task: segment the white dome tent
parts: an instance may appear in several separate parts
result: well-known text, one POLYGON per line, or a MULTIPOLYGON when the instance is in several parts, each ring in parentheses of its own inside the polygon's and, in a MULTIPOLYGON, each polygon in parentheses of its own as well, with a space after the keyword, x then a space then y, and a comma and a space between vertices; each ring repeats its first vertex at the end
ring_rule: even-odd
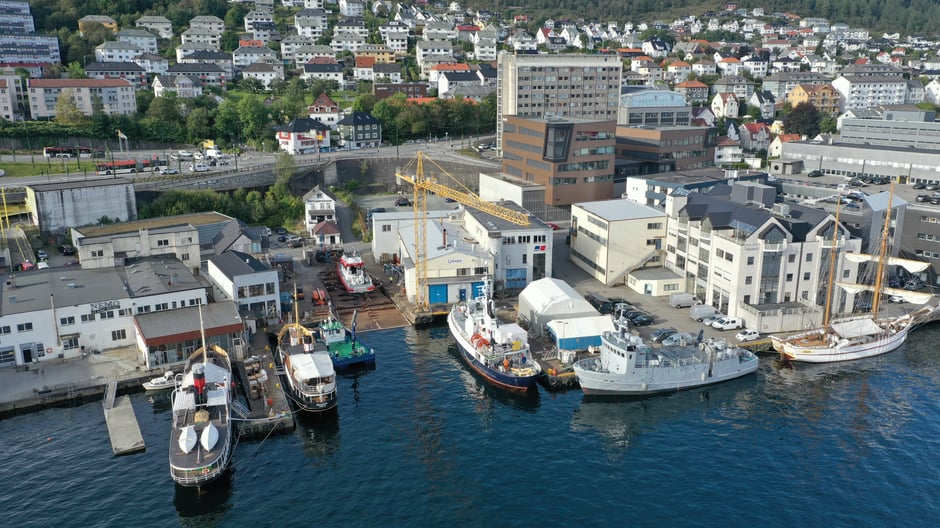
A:
POLYGON ((548 322, 558 319, 575 319, 585 317, 594 317, 599 315, 598 311, 576 291, 572 287, 562 280, 553 278, 543 278, 531 283, 523 289, 519 296, 518 315, 519 323, 528 329, 531 336, 539 337, 543 335, 548 322))

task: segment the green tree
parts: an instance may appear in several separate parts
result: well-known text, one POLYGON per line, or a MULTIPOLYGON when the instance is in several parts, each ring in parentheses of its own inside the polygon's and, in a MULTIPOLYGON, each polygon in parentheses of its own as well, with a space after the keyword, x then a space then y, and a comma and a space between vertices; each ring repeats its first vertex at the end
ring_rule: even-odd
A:
POLYGON ((809 102, 803 102, 798 104, 785 116, 783 122, 785 133, 796 133, 808 137, 813 137, 819 134, 821 115, 817 108, 809 102))
POLYGON ((361 111, 371 113, 376 103, 376 97, 371 93, 358 95, 352 105, 353 111, 361 111))
POLYGON ((166 124, 179 126, 182 122, 181 110, 178 97, 174 92, 166 92, 163 96, 154 98, 146 112, 146 118, 157 122, 161 122, 166 124))
POLYGON ((70 89, 65 89, 61 91, 56 103, 56 107, 55 122, 64 125, 83 125, 86 121, 86 117, 81 111, 75 103, 73 94, 70 89))
POLYGON ((186 118, 186 129, 188 130, 191 142, 197 142, 205 139, 209 139, 214 137, 212 125, 212 117, 209 110, 202 108, 195 108, 190 112, 186 118))
POLYGON ((237 104, 238 113, 243 124, 243 132, 244 137, 254 140, 261 140, 266 136, 271 120, 268 110, 257 96, 249 95, 241 99, 237 104))
POLYGON ((240 136, 243 141, 246 138, 240 132, 244 127, 237 104, 234 100, 228 99, 218 105, 215 114, 215 121, 214 126, 217 138, 225 138, 233 143, 237 143, 240 136))
POLYGON ((67 67, 67 74, 69 79, 88 79, 87 75, 82 65, 78 62, 70 62, 67 67))

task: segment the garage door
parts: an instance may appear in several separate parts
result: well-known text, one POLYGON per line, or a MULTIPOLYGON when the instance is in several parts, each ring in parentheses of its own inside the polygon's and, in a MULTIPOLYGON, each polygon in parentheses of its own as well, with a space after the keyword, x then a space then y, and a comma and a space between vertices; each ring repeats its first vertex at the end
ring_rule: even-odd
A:
POLYGON ((521 289, 526 287, 527 268, 520 268, 518 269, 506 269, 506 288, 511 289, 521 289))
POLYGON ((428 290, 430 304, 448 304, 448 290, 446 284, 442 284, 440 285, 429 285, 428 290))

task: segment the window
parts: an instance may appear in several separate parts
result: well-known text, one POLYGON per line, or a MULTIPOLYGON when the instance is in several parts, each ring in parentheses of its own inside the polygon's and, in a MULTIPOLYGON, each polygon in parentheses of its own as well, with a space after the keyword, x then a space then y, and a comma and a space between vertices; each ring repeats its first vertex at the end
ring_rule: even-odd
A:
POLYGON ((803 276, 803 280, 806 281, 810 280, 810 272, 805 272, 803 276))
POLYGON ((112 341, 119 341, 126 340, 126 330, 124 329, 118 329, 120 330, 116 330, 112 331, 112 341))
POLYGON ((793 275, 792 273, 788 273, 786 276, 786 282, 792 282, 793 280, 793 275))
POLYGON ((164 311, 169 309, 169 304, 165 302, 163 303, 159 303, 155 305, 154 306, 154 311, 164 311))
POLYGON ((119 316, 123 317, 132 315, 132 310, 129 308, 123 308, 119 310, 119 316))
POLYGON ((0 326, 0 335, 9 334, 11 333, 11 327, 9 326, 0 326))
POLYGON ((189 255, 188 253, 185 253, 181 254, 180 258, 182 261, 186 261, 189 260, 189 255))
POLYGON ((788 255, 788 263, 794 263, 796 255, 794 254, 790 254, 792 255, 788 255))
POLYGON ((747 265, 754 265, 754 258, 753 256, 749 256, 748 258, 747 256, 747 265))
POLYGON ((78 339, 77 337, 73 337, 62 340, 62 345, 64 350, 71 350, 79 348, 78 339))
POLYGON ((752 284, 753 282, 753 277, 751 276, 746 276, 745 279, 745 284, 748 285, 752 284))
POLYGON ((17 331, 19 332, 23 332, 32 331, 33 329, 33 323, 29 322, 27 323, 23 323, 17 324, 17 331))
POLYGON ((523 254, 522 257, 522 264, 526 264, 527 262, 527 254, 523 254))
POLYGON ((60 320, 60 325, 65 326, 69 325, 73 325, 75 324, 75 320, 74 316, 70 316, 66 317, 61 317, 60 320))
POLYGON ((95 320, 95 315, 93 314, 83 314, 81 317, 81 321, 84 322, 91 322, 95 320))
POLYGON ((805 261, 808 262, 812 262, 813 258, 813 254, 811 253, 807 253, 805 261))
POLYGON ((382 225, 382 232, 391 232, 391 225, 389 225, 385 224, 387 225, 382 225))
POLYGON ((114 318, 114 312, 113 310, 111 311, 101 312, 99 318, 102 319, 110 319, 114 318))
POLYGON ((143 313, 148 313, 151 311, 151 307, 149 305, 145 306, 138 307, 137 312, 138 314, 143 313))
POLYGON ((167 239, 162 239, 157 241, 157 246, 160 247, 164 247, 169 246, 169 240, 167 239))
POLYGON ((91 252, 91 256, 94 257, 102 257, 105 255, 104 254, 103 250, 92 250, 91 252))

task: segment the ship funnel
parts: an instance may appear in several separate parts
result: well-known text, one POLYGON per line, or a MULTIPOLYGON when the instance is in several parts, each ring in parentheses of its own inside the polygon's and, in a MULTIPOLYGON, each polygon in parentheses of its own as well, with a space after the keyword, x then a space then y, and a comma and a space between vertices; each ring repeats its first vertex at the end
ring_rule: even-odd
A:
POLYGON ((303 348, 304 352, 313 352, 314 348, 312 336, 306 335, 302 337, 303 348))

